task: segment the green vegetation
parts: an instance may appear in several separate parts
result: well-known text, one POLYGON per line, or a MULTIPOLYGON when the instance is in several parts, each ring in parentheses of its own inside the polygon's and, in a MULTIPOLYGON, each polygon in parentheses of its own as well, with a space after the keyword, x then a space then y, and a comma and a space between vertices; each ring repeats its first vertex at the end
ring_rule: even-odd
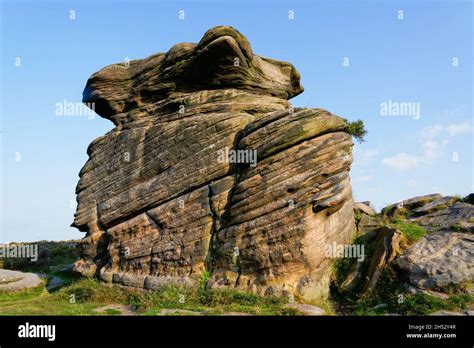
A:
MULTIPOLYGON (((343 257, 339 259, 334 263, 333 268, 333 279, 334 285, 339 287, 344 281, 347 275, 357 262, 356 258, 343 257)), ((373 240, 366 235, 360 235, 355 238, 351 243, 351 245, 364 245, 364 250, 366 255, 371 255, 373 252, 373 240)), ((367 267, 369 265, 364 265, 363 269, 367 267)))
POLYGON ((137 315, 159 315, 163 309, 170 309, 177 310, 177 316, 182 310, 186 313, 200 315, 218 315, 230 312, 237 312, 255 315, 299 315, 298 311, 293 308, 286 307, 287 301, 286 299, 269 296, 262 297, 251 293, 244 293, 232 289, 210 290, 200 287, 193 289, 175 286, 166 286, 158 291, 151 292, 135 289, 125 289, 102 284, 92 279, 83 279, 52 293, 48 293, 43 286, 33 289, 9 293, 0 293, 0 315, 117 315, 120 311, 116 309, 107 309, 102 312, 97 312, 96 309, 110 304, 118 304, 129 305, 135 310, 137 315))
POLYGON ((78 259, 78 253, 75 242, 71 241, 63 241, 59 242, 51 241, 41 241, 34 243, 38 245, 38 258, 35 262, 27 258, 5 258, 3 261, 3 268, 8 269, 42 274, 48 281, 54 277, 58 277, 63 281, 65 285, 71 284, 75 281, 79 279, 79 276, 71 273, 72 272, 63 272, 62 269, 67 266, 70 265, 78 259))
POLYGON ((423 292, 413 294, 408 292, 397 276, 396 271, 391 265, 384 269, 373 292, 366 295, 360 295, 357 288, 349 291, 341 293, 333 288, 332 291, 333 295, 332 300, 336 302, 339 306, 339 312, 348 315, 383 315, 388 313, 402 315, 428 315, 440 310, 453 311, 465 310, 474 307, 474 297, 467 292, 467 287, 458 287, 450 292, 446 291, 450 296, 446 299, 442 299, 423 292))
POLYGON ((38 288, 15 292, 0 292, 0 315, 119 315, 121 310, 113 308, 107 308, 101 311, 95 311, 98 308, 113 304, 131 306, 137 315, 159 315, 163 309, 172 309, 171 314, 217 315, 232 312, 237 312, 255 315, 296 315, 300 314, 296 309, 287 307, 288 299, 271 296, 260 296, 250 293, 244 293, 233 289, 211 290, 206 288, 211 273, 204 271, 201 275, 198 286, 194 288, 188 288, 176 286, 166 286, 159 290, 154 292, 116 287, 101 283, 94 279, 86 279, 75 276, 62 268, 77 259, 77 253, 74 243, 62 242, 39 242, 39 257, 37 262, 31 262, 26 259, 6 259, 4 265, 8 269, 14 269, 27 272, 35 272, 42 273, 46 278, 59 277, 65 282, 65 286, 53 292, 49 292, 44 288, 46 281, 38 288))
POLYGON ((398 217, 392 220, 392 225, 403 233, 403 235, 407 237, 408 241, 411 243, 415 242, 425 235, 427 233, 425 229, 422 227, 416 224, 408 222, 398 217))
MULTIPOLYGON (((346 286, 344 283, 349 274, 355 272, 358 264, 357 258, 349 258, 345 257, 337 260, 334 265, 333 270, 333 274, 330 286, 330 300, 335 312, 341 312, 344 314, 352 314, 355 306, 358 302, 360 297, 359 293, 361 292, 364 282, 360 279, 350 286, 346 286)), ((357 270, 359 274, 366 274, 370 264, 370 257, 374 252, 374 238, 372 238, 368 235, 360 235, 353 240, 352 244, 364 245, 364 250, 366 258, 357 270)))
POLYGON ((349 121, 346 119, 344 119, 347 125, 345 131, 353 136, 361 143, 361 142, 365 141, 364 137, 366 136, 367 132, 367 130, 365 129, 363 121, 359 119, 360 120, 353 121, 349 121))
POLYGON ((356 226, 358 226, 359 223, 362 217, 362 213, 359 211, 355 211, 354 215, 355 221, 356 226))
POLYGON ((414 294, 407 292, 397 277, 395 270, 391 267, 387 267, 382 274, 374 292, 370 297, 360 298, 354 305, 353 310, 353 314, 358 315, 380 315, 388 313, 403 315, 428 315, 440 310, 453 311, 465 310, 474 304, 474 296, 468 294, 464 292, 459 292, 446 299, 442 299, 422 292, 414 294), (373 308, 381 304, 385 304, 377 308, 373 308))
POLYGON ((74 242, 39 241, 39 242, 34 243, 38 245, 38 259, 35 261, 25 258, 5 258, 3 264, 3 268, 27 272, 48 273, 53 273, 68 264, 72 263, 78 259, 78 252, 74 242))
MULTIPOLYGON (((410 315, 428 315, 440 310, 453 311, 465 310, 474 307, 474 296, 469 292, 473 284, 452 285, 440 290, 449 297, 445 299, 436 297, 427 292, 409 293, 397 273, 397 269, 393 264, 385 267, 373 291, 362 294, 362 281, 355 282, 354 286, 348 287, 342 286, 350 274, 355 271, 356 260, 352 258, 342 258, 335 263, 331 287, 331 300, 338 313, 346 315, 382 315, 387 314, 410 315)), ((411 244, 418 240, 427 233, 422 227, 408 222, 399 216, 389 220, 385 220, 386 224, 396 228, 403 233, 402 243, 406 246, 411 244)), ((359 274, 363 276, 366 272, 374 251, 373 241, 365 235, 361 235, 354 240, 353 244, 364 244, 367 258, 359 268, 359 274)))
POLYGON ((451 284, 439 290, 442 292, 448 294, 457 294, 472 293, 473 284, 474 283, 470 282, 465 281, 467 282, 462 282, 458 284, 451 284))

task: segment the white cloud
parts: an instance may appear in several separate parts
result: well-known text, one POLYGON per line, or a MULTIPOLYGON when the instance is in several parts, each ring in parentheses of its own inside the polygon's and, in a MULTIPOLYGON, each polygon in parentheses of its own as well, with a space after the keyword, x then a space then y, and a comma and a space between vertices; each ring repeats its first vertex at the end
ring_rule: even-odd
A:
POLYGON ((446 147, 449 143, 449 139, 441 139, 448 134, 452 137, 461 134, 473 132, 473 128, 468 120, 463 122, 451 124, 447 126, 438 124, 422 129, 420 136, 420 143, 423 151, 415 155, 404 153, 399 153, 391 157, 387 157, 382 160, 382 164, 383 164, 399 171, 404 171, 416 167, 420 164, 431 165, 436 159, 440 158, 446 147))
POLYGON ((432 139, 439 135, 442 131, 443 130, 443 126, 439 124, 436 124, 436 125, 429 127, 423 129, 421 133, 423 139, 432 139))
POLYGON ((415 156, 404 153, 400 153, 394 156, 385 158, 382 160, 382 164, 383 164, 397 170, 402 171, 408 170, 413 168, 417 166, 418 164, 418 158, 415 156))
POLYGON ((446 130, 450 136, 454 136, 459 134, 468 133, 472 131, 472 128, 469 122, 467 121, 464 122, 450 125, 446 128, 446 130))

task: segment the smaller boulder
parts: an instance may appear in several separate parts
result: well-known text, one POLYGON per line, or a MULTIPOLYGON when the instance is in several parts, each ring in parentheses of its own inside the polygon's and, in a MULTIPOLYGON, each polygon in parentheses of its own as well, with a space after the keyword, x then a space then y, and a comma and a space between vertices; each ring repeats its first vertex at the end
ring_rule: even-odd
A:
POLYGON ((416 216, 409 218, 411 222, 414 222, 430 232, 441 232, 445 231, 460 232, 466 232, 471 231, 472 220, 474 219, 474 206, 470 204, 461 202, 457 202, 452 205, 444 209, 438 210, 428 214, 420 216, 416 216))
POLYGON ((64 285, 65 285, 65 283, 61 278, 57 277, 52 277, 49 281, 47 286, 47 290, 49 291, 53 291, 58 289, 64 285))
POLYGON ((376 214, 374 210, 369 206, 361 202, 356 202, 354 205, 354 211, 369 215, 370 216, 372 216, 376 214))
POLYGON ((358 233, 368 233, 377 229, 381 226, 382 222, 380 218, 379 217, 375 217, 364 214, 363 213, 360 219, 357 223, 357 229, 358 233))
POLYGON ((463 202, 473 205, 474 205, 474 193, 470 193, 470 194, 463 198, 463 202))
POLYGON ((28 273, 10 270, 0 269, 0 292, 7 292, 21 290, 36 287, 41 285, 42 281, 38 275, 34 273, 28 273))
POLYGON ((406 275, 410 284, 421 289, 429 289, 437 291, 441 291, 446 287, 450 285, 460 285, 464 283, 474 283, 474 235, 466 233, 442 232, 429 234, 425 236, 407 250, 402 256, 397 259, 397 264, 402 272, 406 275))
POLYGON ((375 237, 374 244, 374 252, 371 258, 365 278, 362 293, 370 293, 374 288, 384 268, 395 259, 399 252, 400 248, 400 244, 402 236, 401 232, 396 229, 384 226, 379 228, 375 237))
POLYGON ((446 197, 441 197, 434 200, 420 207, 413 210, 412 211, 413 215, 419 216, 428 214, 447 208, 458 200, 458 198, 449 196, 444 196, 446 197))
POLYGON ((434 200, 443 197, 439 194, 431 194, 427 195, 419 196, 412 198, 408 199, 388 206, 382 209, 382 214, 389 217, 392 217, 408 210, 412 210, 421 207, 426 204, 434 200))

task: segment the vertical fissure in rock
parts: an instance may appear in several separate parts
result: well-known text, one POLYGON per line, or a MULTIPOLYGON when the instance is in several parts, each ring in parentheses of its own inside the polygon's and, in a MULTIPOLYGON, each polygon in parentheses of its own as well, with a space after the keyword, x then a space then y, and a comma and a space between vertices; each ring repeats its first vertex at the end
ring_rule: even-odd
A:
MULTIPOLYGON (((230 211, 234 194, 245 167, 237 163, 231 163, 228 174, 234 176, 234 182, 228 193, 226 205, 221 216, 216 211, 212 197, 213 195, 212 184, 208 185, 208 197, 210 210, 212 218, 211 235, 205 265, 207 271, 212 274, 212 272, 216 266, 217 248, 218 250, 217 240, 219 231, 227 226, 230 219, 230 211)), ((238 145, 243 137, 244 130, 237 132, 234 139, 232 150, 238 150, 238 145)), ((237 286, 239 282, 241 272, 240 261, 240 257, 238 257, 238 262, 236 263, 238 270, 238 275, 234 286, 237 286)))
POLYGON ((205 269, 211 273, 215 266, 215 249, 214 251, 215 244, 215 240, 217 232, 220 226, 220 219, 215 209, 212 197, 213 197, 213 193, 211 184, 208 185, 208 202, 212 220, 208 250, 205 262, 205 269))
POLYGON ((97 231, 93 233, 100 233, 100 236, 97 242, 96 247, 96 254, 94 262, 97 266, 96 274, 99 274, 100 269, 109 263, 110 257, 108 250, 109 240, 109 236, 106 228, 100 221, 99 205, 97 201, 95 201, 94 217, 95 227, 97 231))

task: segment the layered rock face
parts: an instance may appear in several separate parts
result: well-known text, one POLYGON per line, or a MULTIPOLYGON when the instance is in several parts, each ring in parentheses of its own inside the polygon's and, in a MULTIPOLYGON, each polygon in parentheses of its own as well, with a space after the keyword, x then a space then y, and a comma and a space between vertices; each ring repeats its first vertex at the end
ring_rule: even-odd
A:
POLYGON ((307 298, 319 296, 319 291, 326 289, 330 260, 325 257, 325 246, 334 242, 347 244, 355 231, 352 196, 349 178, 352 142, 344 120, 321 109, 294 109, 287 100, 303 91, 298 73, 291 64, 255 55, 245 37, 231 27, 216 27, 207 32, 198 44, 187 43, 175 45, 167 52, 125 64, 110 65, 91 76, 84 91, 83 102, 94 103, 97 114, 115 123, 115 128, 92 142, 88 149, 89 159, 81 171, 76 191, 78 204, 73 225, 87 234, 81 244, 81 260, 75 264, 76 270, 86 275, 98 275, 102 280, 127 286, 155 289, 166 283, 195 284, 206 270, 209 288, 232 287, 261 294, 297 293, 307 298))

